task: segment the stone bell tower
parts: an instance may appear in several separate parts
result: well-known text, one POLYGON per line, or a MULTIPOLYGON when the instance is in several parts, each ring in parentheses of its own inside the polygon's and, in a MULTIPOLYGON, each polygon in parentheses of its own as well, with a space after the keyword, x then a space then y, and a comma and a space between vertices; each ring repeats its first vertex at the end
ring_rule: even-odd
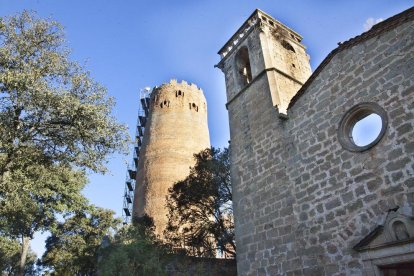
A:
POLYGON ((286 147, 283 142, 291 139, 283 130, 288 120, 284 120, 287 115, 287 109, 291 100, 309 77, 311 73, 309 58, 301 41, 301 36, 292 30, 260 10, 256 10, 237 31, 218 53, 221 59, 217 66, 225 73, 225 78, 230 129, 231 147, 231 178, 233 189, 233 199, 235 226, 238 259, 238 270, 249 275, 250 260, 251 255, 255 256, 255 250, 248 241, 253 238, 255 242, 260 243, 259 247, 270 246, 268 240, 259 240, 267 238, 263 232, 271 227, 268 222, 266 228, 258 221, 271 221, 278 216, 270 217, 283 206, 280 212, 285 215, 293 213, 287 201, 286 191, 290 191, 289 181, 286 169, 286 158, 275 158, 275 153, 286 147), (281 204, 277 207, 264 208, 273 204, 281 204))
POLYGON ((286 115, 288 106, 291 99, 296 93, 311 74, 309 60, 309 56, 306 54, 305 47, 301 42, 302 37, 297 33, 271 17, 262 11, 257 9, 222 48, 218 53, 221 56, 221 60, 217 66, 224 72, 227 90, 228 106, 238 97, 244 93, 269 93, 272 105, 278 109, 280 117, 286 115))

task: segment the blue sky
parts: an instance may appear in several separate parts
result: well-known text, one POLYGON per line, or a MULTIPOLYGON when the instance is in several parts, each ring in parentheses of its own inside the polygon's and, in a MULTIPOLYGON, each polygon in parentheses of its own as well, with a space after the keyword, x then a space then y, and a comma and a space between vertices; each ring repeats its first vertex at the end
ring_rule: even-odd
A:
MULTIPOLYGON (((91 71, 93 78, 108 88, 108 93, 116 99, 117 104, 114 110, 114 114, 120 122, 127 124, 130 128, 130 135, 134 134, 138 102, 139 90, 147 86, 155 86, 174 78, 195 83, 204 90, 208 102, 209 126, 212 146, 226 147, 229 137, 224 78, 221 72, 213 66, 220 60, 217 52, 255 9, 259 8, 296 31, 301 35, 311 57, 311 66, 313 71, 327 55, 338 43, 362 33, 367 22, 385 19, 412 6, 414 1, 390 0, 305 1, 295 0, 286 1, 272 0, 175 0, 126 0, 122 1, 108 0, 59 0, 0 0, 0 16, 11 15, 26 9, 36 11, 40 17, 52 17, 64 26, 68 45, 72 50, 72 58, 83 64, 91 71)), ((95 205, 112 209, 121 217, 122 199, 126 167, 126 163, 131 161, 131 156, 122 156, 116 155, 109 158, 108 166, 111 172, 106 175, 90 175, 90 184, 85 190, 85 194, 95 205)), ((38 253, 43 252, 43 239, 39 237, 32 244, 32 248, 38 253)))

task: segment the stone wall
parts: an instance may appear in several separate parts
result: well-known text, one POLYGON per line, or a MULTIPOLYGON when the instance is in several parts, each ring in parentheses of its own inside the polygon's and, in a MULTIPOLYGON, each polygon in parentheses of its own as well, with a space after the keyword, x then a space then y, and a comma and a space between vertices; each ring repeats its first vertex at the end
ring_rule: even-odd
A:
POLYGON ((407 192, 414 187, 414 49, 414 31, 412 19, 360 42, 352 44, 344 50, 338 51, 303 90, 289 109, 287 120, 279 119, 279 111, 273 107, 268 74, 263 74, 238 93, 234 92, 229 75, 230 65, 223 63, 229 100, 228 106, 231 136, 231 154, 238 269, 240 275, 361 275, 364 269, 361 254, 352 248, 385 218, 389 209, 408 206, 407 192), (386 111, 388 122, 384 137, 372 148, 362 152, 352 152, 343 148, 338 140, 339 123, 348 110, 363 102, 375 102, 386 111))
POLYGON ((190 166, 194 165, 194 154, 210 146, 207 118, 207 105, 202 90, 193 84, 189 84, 184 81, 180 83, 174 80, 154 89, 150 98, 150 107, 138 163, 137 177, 133 211, 135 216, 142 216, 146 214, 153 218, 156 229, 156 234, 161 236, 167 222, 167 211, 165 207, 168 190, 175 182, 185 179, 190 171, 190 166))
POLYGON ((236 276, 237 274, 236 259, 227 259, 205 258, 182 256, 177 256, 173 256, 172 260, 166 267, 166 272, 168 276, 236 276))

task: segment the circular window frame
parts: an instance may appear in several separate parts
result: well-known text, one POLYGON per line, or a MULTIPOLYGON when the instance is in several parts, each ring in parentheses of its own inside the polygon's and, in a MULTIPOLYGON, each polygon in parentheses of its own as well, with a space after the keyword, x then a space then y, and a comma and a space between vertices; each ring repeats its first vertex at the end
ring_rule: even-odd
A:
POLYGON ((385 133, 388 123, 388 119, 386 111, 382 107, 375 103, 369 102, 365 102, 358 104, 348 110, 342 118, 339 124, 338 139, 343 148, 352 152, 362 152, 367 150, 371 148, 377 144, 381 140, 385 133), (381 119, 382 123, 381 130, 375 140, 368 144, 364 146, 357 146, 353 140, 352 133, 353 128, 357 122, 372 114, 377 114, 381 119))

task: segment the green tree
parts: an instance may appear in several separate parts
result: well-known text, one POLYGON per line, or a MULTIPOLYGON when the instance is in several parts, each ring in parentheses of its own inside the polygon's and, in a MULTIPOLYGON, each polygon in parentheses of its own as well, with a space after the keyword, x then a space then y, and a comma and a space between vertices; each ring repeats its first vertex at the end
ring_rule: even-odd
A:
POLYGON ((124 226, 115 236, 113 241, 103 251, 99 267, 99 275, 115 275, 119 276, 126 275, 158 275, 156 276, 166 275, 166 266, 172 258, 169 247, 165 245, 157 239, 154 233, 154 225, 152 219, 147 216, 135 220, 133 224, 124 226))
POLYGON ((112 99, 107 97, 105 89, 91 78, 89 73, 83 67, 69 59, 69 50, 65 47, 62 27, 54 21, 40 19, 27 11, 15 16, 0 18, 0 223, 3 222, 1 230, 3 234, 11 238, 20 238, 22 247, 19 274, 22 276, 30 240, 36 231, 51 229, 55 223, 55 214, 73 211, 82 206, 82 198, 80 191, 85 184, 85 168, 97 172, 105 172, 105 159, 108 154, 126 149, 127 137, 124 126, 120 125, 110 114, 114 104, 112 99))
POLYGON ((81 192, 86 183, 84 172, 80 171, 74 171, 69 167, 62 165, 52 165, 42 166, 34 163, 21 170, 14 169, 2 183, 2 191, 15 191, 4 193, 0 202, 0 229, 2 235, 7 236, 12 239, 17 239, 21 241, 20 267, 22 272, 25 266, 27 251, 28 253, 30 241, 33 237, 35 232, 40 231, 52 230, 56 224, 56 214, 61 214, 82 208, 87 205, 87 200, 82 196, 81 192))
POLYGON ((95 275, 97 271, 98 255, 101 244, 105 236, 110 234, 111 230, 115 230, 120 223, 120 219, 113 219, 114 212, 93 206, 89 206, 87 210, 77 211, 63 222, 58 224, 52 232, 51 236, 46 239, 46 251, 42 258, 42 265, 49 267, 58 275, 95 275))
MULTIPOLYGON (((0 236, 0 275, 15 275, 19 271, 20 249, 20 245, 18 241, 14 240, 4 237, 0 236)), ((29 250, 27 260, 24 270, 26 275, 35 275, 35 269, 34 265, 37 259, 35 253, 29 250)))
POLYGON ((232 199, 232 189, 230 179, 230 171, 229 152, 227 148, 221 151, 219 149, 211 148, 194 155, 196 162, 195 166, 191 168, 190 175, 185 179, 176 183, 169 190, 169 195, 167 199, 168 216, 169 220, 164 234, 168 242, 173 246, 177 248, 184 248, 188 255, 210 257, 214 257, 218 251, 223 253, 227 257, 234 258, 236 250, 234 238, 234 229, 232 199))
POLYGON ((0 146, 3 154, 0 164, 0 176, 4 177, 5 173, 15 168, 25 166, 28 159, 35 161, 39 158, 56 162, 70 163, 79 167, 86 167, 95 171, 105 171, 104 161, 107 155, 123 147, 126 140, 125 127, 117 123, 110 113, 114 104, 113 99, 106 96, 106 89, 93 80, 88 72, 78 64, 69 60, 69 51, 64 45, 63 29, 57 22, 39 19, 26 11, 19 15, 0 19, 0 146))

